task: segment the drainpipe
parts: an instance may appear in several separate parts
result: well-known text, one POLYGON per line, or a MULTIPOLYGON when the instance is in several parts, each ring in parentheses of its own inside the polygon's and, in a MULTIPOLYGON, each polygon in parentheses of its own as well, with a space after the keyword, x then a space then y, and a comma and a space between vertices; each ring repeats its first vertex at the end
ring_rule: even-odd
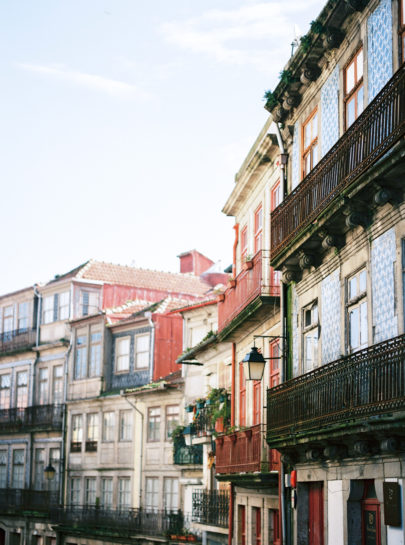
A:
POLYGON ((155 335, 155 326, 152 319, 152 314, 150 311, 146 311, 144 315, 148 320, 151 330, 151 348, 152 346, 151 354, 150 375, 149 379, 151 383, 152 381, 153 383, 154 366, 155 346, 154 347, 155 335))
MULTIPOLYGON (((231 394, 231 426, 235 426, 235 406, 236 384, 236 343, 232 343, 232 371, 231 394)), ((228 545, 232 545, 233 533, 234 506, 234 486, 231 482, 230 487, 229 517, 229 522, 228 545)))
POLYGON ((63 402, 62 429, 62 438, 61 449, 60 466, 59 485, 60 483, 59 492, 59 501, 60 505, 64 504, 65 491, 65 487, 67 475, 65 475, 66 457, 66 446, 67 424, 67 409, 66 405, 67 399, 68 372, 69 358, 73 345, 73 341, 72 330, 70 334, 70 339, 69 346, 65 355, 64 372, 63 397, 63 402))
POLYGON ((141 432, 140 441, 141 449, 140 453, 139 476, 139 510, 142 506, 142 480, 143 458, 143 447, 144 419, 144 415, 138 408, 135 403, 132 403, 129 399, 124 393, 124 390, 120 390, 120 394, 135 410, 139 414, 141 418, 141 432))
POLYGON ((239 239, 239 225, 237 222, 233 227, 235 231, 235 238, 233 246, 233 260, 232 275, 234 279, 236 276, 236 271, 237 247, 239 239))

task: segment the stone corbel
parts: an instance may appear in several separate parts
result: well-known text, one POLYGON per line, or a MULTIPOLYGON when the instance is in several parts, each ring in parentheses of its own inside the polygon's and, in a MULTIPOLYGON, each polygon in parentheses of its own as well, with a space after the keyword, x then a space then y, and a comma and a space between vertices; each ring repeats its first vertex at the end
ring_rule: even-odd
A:
POLYGON ((291 92, 285 94, 284 99, 282 106, 284 110, 289 111, 294 108, 298 106, 301 101, 301 95, 297 93, 291 93, 291 92))
POLYGON ((368 0, 344 0, 346 5, 351 11, 355 12, 359 11, 360 12, 364 9, 368 2, 368 0))
POLYGON ((282 282, 286 284, 290 284, 292 282, 298 282, 301 278, 301 273, 297 267, 285 266, 282 271, 282 282))
POLYGON ((375 204, 379 206, 382 206, 388 203, 392 205, 398 204, 402 201, 403 197, 403 192, 400 188, 393 187, 386 183, 382 180, 379 180, 373 184, 375 191, 373 199, 375 204))
POLYGON ((308 253, 302 250, 299 254, 299 265, 302 270, 307 269, 313 266, 315 266, 315 255, 312 253, 308 253))
POLYGON ((325 49, 328 50, 336 48, 340 45, 344 38, 344 34, 341 29, 336 28, 332 27, 329 27, 324 34, 323 39, 323 44, 325 49))
POLYGON ((323 249, 327 250, 331 248, 337 248, 339 249, 343 247, 345 243, 345 239, 343 235, 338 234, 329 232, 327 229, 323 228, 318 233, 319 237, 323 240, 321 244, 323 249))
POLYGON ((346 224, 350 229, 354 228, 358 226, 367 227, 370 223, 370 213, 369 208, 365 202, 358 200, 353 200, 345 199, 348 203, 342 213, 346 216, 346 224))
POLYGON ((321 73, 321 69, 315 64, 306 64, 302 69, 300 80, 303 85, 308 85, 312 82, 316 81, 319 76, 321 73))
POLYGON ((284 121, 287 116, 288 112, 281 106, 277 106, 272 112, 273 121, 277 123, 282 122, 284 121))

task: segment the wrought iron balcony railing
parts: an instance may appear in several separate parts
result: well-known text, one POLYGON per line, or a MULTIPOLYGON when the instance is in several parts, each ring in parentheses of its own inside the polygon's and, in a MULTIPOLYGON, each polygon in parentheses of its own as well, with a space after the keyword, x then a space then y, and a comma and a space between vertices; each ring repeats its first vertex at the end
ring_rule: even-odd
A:
POLYGON ((286 440, 305 435, 315 429, 320 433, 325 426, 325 434, 335 425, 342 425, 349 422, 353 425, 359 421, 365 422, 368 417, 375 417, 405 409, 405 334, 345 357, 272 388, 267 393, 267 441, 272 446, 280 446, 286 440))
POLYGON ((194 422, 195 430, 197 436, 203 436, 214 431, 214 425, 212 417, 212 411, 210 411, 209 407, 205 407, 198 410, 198 412, 194 422))
POLYGON ((217 474, 232 474, 262 472, 266 473, 279 470, 279 460, 278 453, 272 453, 268 448, 264 440, 264 435, 263 426, 259 424, 245 430, 235 432, 231 434, 219 436, 216 440, 216 470, 217 474))
POLYGON ((64 526, 68 526, 74 523, 76 531, 80 531, 81 526, 84 530, 88 529, 97 528, 101 530, 125 533, 138 533, 150 535, 156 535, 177 534, 181 533, 184 526, 184 517, 182 511, 167 511, 140 509, 116 509, 91 506, 67 506, 69 507, 56 508, 51 511, 51 518, 53 522, 64 526))
POLYGON ((203 458, 203 445, 194 445, 190 446, 174 446, 174 464, 179 465, 198 465, 202 464, 203 458))
POLYGON ((35 345, 36 339, 36 328, 25 328, 22 329, 4 332, 0 334, 0 352, 8 352, 25 348, 29 348, 35 345))
POLYGON ((58 492, 41 491, 30 489, 19 489, 8 488, 4 489, 0 489, 0 513, 5 514, 19 514, 25 511, 45 512, 49 512, 50 508, 58 504, 58 492))
POLYGON ((0 433, 8 433, 12 431, 16 431, 31 430, 35 429, 40 430, 53 430, 57 431, 62 429, 63 411, 63 405, 38 405, 22 408, 0 409, 0 433))
POLYGON ((192 518, 193 522, 197 522, 202 524, 227 528, 229 524, 229 493, 225 491, 213 490, 200 490, 196 491, 193 491, 192 500, 192 518))
POLYGON ((331 149, 297 187, 271 214, 271 260, 275 260, 283 250, 301 231, 312 223, 330 203, 391 148, 405 133, 405 67, 404 64, 358 118, 331 149))
POLYGON ((269 297, 280 297, 280 285, 271 285, 270 252, 265 250, 260 250, 252 259, 250 268, 246 268, 240 272, 236 278, 236 282, 235 287, 229 288, 224 292, 224 300, 218 302, 218 332, 222 330, 244 309, 258 296, 269 297))

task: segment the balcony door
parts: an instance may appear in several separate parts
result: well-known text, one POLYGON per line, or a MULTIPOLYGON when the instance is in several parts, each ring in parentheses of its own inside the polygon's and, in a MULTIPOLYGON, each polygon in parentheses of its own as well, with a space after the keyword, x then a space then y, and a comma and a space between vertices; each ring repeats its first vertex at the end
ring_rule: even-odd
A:
POLYGON ((313 483, 309 483, 308 496, 309 509, 308 514, 308 545, 324 545, 324 540, 323 536, 324 532, 323 515, 323 482, 315 482, 313 483))

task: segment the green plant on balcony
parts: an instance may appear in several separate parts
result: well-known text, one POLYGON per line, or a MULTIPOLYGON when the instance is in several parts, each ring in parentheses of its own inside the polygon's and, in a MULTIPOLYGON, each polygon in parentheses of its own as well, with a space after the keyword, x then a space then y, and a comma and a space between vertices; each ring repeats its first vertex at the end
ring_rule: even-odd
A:
POLYGON ((211 418, 212 425, 216 428, 216 432, 219 433, 224 430, 226 427, 230 417, 230 405, 228 401, 228 396, 227 392, 225 388, 213 388, 210 392, 207 399, 210 402, 208 406, 211 418), (219 429, 221 423, 221 431, 219 429))
POLYGON ((265 107, 268 111, 272 111, 279 103, 275 95, 271 90, 267 90, 264 94, 263 99, 265 102, 265 107))
POLYGON ((173 430, 170 435, 171 438, 173 442, 173 446, 175 450, 176 448, 177 447, 184 446, 185 442, 183 433, 185 428, 184 426, 178 425, 173 430))
POLYGON ((312 38, 308 33, 300 38, 300 42, 301 48, 304 53, 306 52, 310 49, 312 42, 312 38))

